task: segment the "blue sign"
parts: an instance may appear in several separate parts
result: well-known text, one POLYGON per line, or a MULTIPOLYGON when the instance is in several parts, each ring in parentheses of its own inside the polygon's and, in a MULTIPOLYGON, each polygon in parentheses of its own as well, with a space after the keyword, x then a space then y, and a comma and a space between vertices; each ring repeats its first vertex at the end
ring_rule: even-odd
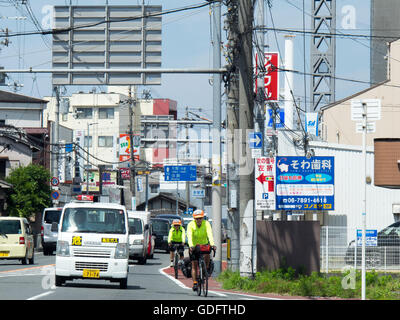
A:
POLYGON ((197 198, 204 198, 205 196, 205 190, 203 189, 192 189, 192 197, 197 198))
POLYGON ((59 198, 60 194, 59 192, 55 190, 56 191, 52 191, 51 196, 51 197, 53 200, 57 200, 59 198))
POLYGON ((312 157, 308 159, 306 157, 288 156, 276 157, 276 210, 334 210, 334 157, 312 157))
MULTIPOLYGON (((377 246, 377 230, 371 229, 373 230, 366 230, 366 246, 377 246)), ((357 246, 362 246, 362 230, 357 229, 357 246)))
MULTIPOLYGON (((284 112, 284 110, 280 110, 279 113, 279 114, 276 118, 276 128, 283 128, 285 127, 284 122, 285 117, 284 112)), ((269 115, 269 120, 267 126, 268 128, 272 128, 273 126, 273 122, 272 109, 268 109, 269 115)))
POLYGON ((165 181, 196 181, 197 179, 197 167, 194 165, 182 165, 180 166, 164 166, 165 181))
POLYGON ((184 214, 187 215, 193 215, 193 210, 194 212, 193 208, 188 208, 188 211, 184 211, 184 214))
POLYGON ((262 133, 260 132, 253 132, 249 133, 249 148, 256 149, 261 149, 262 147, 262 133))
POLYGON ((73 144, 66 144, 65 147, 65 152, 68 153, 73 151, 73 144))

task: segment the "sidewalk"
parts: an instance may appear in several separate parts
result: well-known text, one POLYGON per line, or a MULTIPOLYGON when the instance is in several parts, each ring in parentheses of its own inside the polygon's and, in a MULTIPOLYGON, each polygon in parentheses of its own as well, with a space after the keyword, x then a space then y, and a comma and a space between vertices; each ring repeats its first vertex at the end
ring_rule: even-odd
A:
MULTIPOLYGON (((358 299, 347 299, 332 297, 306 297, 298 296, 280 295, 272 293, 257 293, 222 289, 222 284, 217 281, 215 277, 210 277, 208 283, 208 290, 223 293, 239 294, 243 295, 247 295, 256 297, 260 297, 273 300, 360 300, 358 299)), ((178 279, 174 278, 174 271, 173 267, 168 267, 161 270, 165 273, 173 278, 181 283, 181 285, 190 289, 192 288, 192 279, 184 276, 180 270, 179 272, 178 279)), ((227 262, 222 260, 222 271, 226 270, 227 266, 227 262)))

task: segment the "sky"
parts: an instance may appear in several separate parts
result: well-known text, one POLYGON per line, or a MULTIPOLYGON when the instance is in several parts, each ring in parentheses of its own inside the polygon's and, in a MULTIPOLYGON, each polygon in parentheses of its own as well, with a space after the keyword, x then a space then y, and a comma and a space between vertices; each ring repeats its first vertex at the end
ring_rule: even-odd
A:
MULTIPOLYGON (((162 68, 212 68, 212 56, 210 14, 209 7, 163 16, 162 43, 162 68)), ((212 119, 212 87, 209 82, 211 75, 185 74, 163 74, 161 85, 144 87, 139 87, 139 95, 141 89, 150 89, 153 98, 168 98, 178 101, 178 109, 180 118, 186 106, 193 108, 202 108, 201 115, 212 119)), ((46 36, 28 36, 11 38, 9 47, 1 47, 0 56, 0 65, 6 68, 51 68, 51 35, 46 36)), ((336 56, 336 77, 356 80, 369 81, 370 40, 338 38, 336 56)), ((370 0, 337 0, 337 29, 344 33, 369 34, 370 18, 370 0)), ((272 7, 265 6, 266 27, 272 27, 272 18, 276 28, 303 29, 303 0, 270 0, 272 7)), ((8 28, 10 32, 20 32, 36 30, 23 5, 19 10, 10 4, 20 0, 0 0, 0 29, 8 28), (26 20, 16 20, 15 17, 27 16, 26 20)), ((52 95, 51 74, 11 74, 7 82, 16 82, 24 85, 16 92, 40 98, 52 95)), ((104 5, 106 1, 62 0, 51 1, 39 0, 30 1, 32 10, 37 20, 45 27, 48 20, 49 6, 54 5, 94 5, 104 5)), ((310 73, 310 36, 305 36, 305 49, 303 35, 297 34, 294 41, 294 69, 310 73), (307 59, 304 67, 304 52, 307 59)), ((163 10, 178 8, 203 3, 203 0, 145 0, 145 5, 162 5, 163 10)), ((336 100, 341 99, 369 86, 341 80, 336 80, 336 100)), ((269 30, 264 37, 269 51, 284 53, 284 33, 275 33, 269 30)), ((309 104, 310 84, 310 76, 294 75, 295 87, 293 89, 295 96, 303 100, 304 96, 304 83, 306 87, 306 100, 309 104)), ((311 23, 311 0, 305 0, 305 28, 310 31, 311 23)), ((140 5, 143 0, 108 0, 109 5, 140 5)), ((79 87, 69 86, 65 88, 69 94, 83 89, 79 87)), ((284 76, 280 76, 282 95, 284 76)), ((13 90, 5 86, 4 90, 13 90)), ((226 60, 222 58, 222 66, 226 60)))

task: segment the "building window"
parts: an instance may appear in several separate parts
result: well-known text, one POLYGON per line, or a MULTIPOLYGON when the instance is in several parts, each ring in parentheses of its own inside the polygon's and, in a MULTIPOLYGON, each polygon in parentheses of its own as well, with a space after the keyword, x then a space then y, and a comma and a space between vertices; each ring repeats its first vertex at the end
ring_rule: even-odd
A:
POLYGON ((114 119, 114 108, 99 108, 99 119, 114 119))
POLYGON ((98 139, 98 147, 113 147, 113 136, 99 136, 98 139))
POLYGON ((157 184, 150 184, 150 192, 153 193, 159 193, 159 185, 157 184))
POLYGON ((92 119, 93 117, 93 109, 91 108, 77 108, 76 111, 76 118, 79 119, 92 119))
POLYGON ((0 121, 0 126, 5 126, 5 121, 6 120, 2 119, 0 121))
POLYGON ((85 148, 89 147, 92 147, 92 136, 85 136, 84 139, 84 146, 85 148), (89 141, 89 146, 88 144, 89 141))

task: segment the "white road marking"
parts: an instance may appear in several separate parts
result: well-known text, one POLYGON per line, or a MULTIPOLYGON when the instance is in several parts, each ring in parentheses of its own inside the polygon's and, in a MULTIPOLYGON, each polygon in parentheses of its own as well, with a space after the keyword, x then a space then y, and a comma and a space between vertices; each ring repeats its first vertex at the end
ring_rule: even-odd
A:
POLYGON ((35 300, 39 299, 43 297, 54 293, 54 291, 48 291, 46 292, 45 292, 41 294, 37 295, 27 299, 28 300, 35 300))

